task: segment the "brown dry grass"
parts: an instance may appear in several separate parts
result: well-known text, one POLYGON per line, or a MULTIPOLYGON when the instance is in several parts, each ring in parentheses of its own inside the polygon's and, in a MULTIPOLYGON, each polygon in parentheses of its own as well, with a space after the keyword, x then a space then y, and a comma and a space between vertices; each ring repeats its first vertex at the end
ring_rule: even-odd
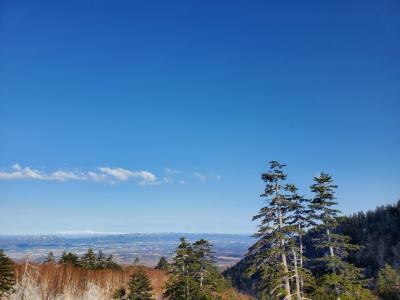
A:
MULTIPOLYGON (((36 282, 44 299, 53 299, 58 295, 65 293, 66 288, 77 292, 84 291, 89 283, 93 283, 111 295, 117 288, 123 287, 127 288, 127 284, 131 275, 136 268, 131 266, 124 267, 122 271, 117 271, 109 269, 101 270, 87 270, 65 265, 32 265, 28 267, 31 275, 36 282)), ((161 299, 164 284, 168 278, 168 274, 163 271, 144 267, 143 268, 151 280, 154 291, 158 299, 161 299)), ((21 281, 27 267, 23 264, 18 264, 16 268, 17 281, 21 281)))
MULTIPOLYGON (((108 269, 102 270, 87 270, 65 265, 53 265, 28 265, 28 272, 35 283, 36 287, 41 299, 47 300, 59 298, 70 299, 82 299, 85 297, 79 295, 83 295, 85 290, 87 290, 89 285, 93 284, 100 288, 103 292, 103 299, 109 299, 116 289, 122 287, 126 288, 130 277, 137 267, 129 266, 125 266, 122 271, 117 271, 108 269), (67 294, 71 296, 66 297, 67 294)), ((142 267, 150 279, 153 287, 156 299, 162 299, 163 287, 170 276, 164 271, 158 270, 146 267, 142 267)), ((252 298, 239 293, 233 289, 227 289, 222 296, 224 300, 248 300, 252 298)), ((27 268, 25 264, 18 264, 16 268, 17 282, 23 283, 23 278, 26 273, 27 268)))

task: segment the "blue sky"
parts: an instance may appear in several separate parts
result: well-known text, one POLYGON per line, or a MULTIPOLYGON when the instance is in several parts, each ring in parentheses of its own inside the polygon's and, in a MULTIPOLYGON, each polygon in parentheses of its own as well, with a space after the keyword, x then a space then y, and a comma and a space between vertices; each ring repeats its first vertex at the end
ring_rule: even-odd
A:
POLYGON ((211 1, 10 1, 0 3, 0 233, 50 233, 87 230, 103 232, 221 232, 248 233, 256 231, 251 218, 263 204, 259 196, 263 189, 260 175, 269 160, 276 159, 288 165, 289 180, 296 183, 306 195, 313 176, 323 170, 331 173, 339 186, 337 197, 345 214, 393 202, 400 199, 400 2, 392 0, 380 1, 211 1))

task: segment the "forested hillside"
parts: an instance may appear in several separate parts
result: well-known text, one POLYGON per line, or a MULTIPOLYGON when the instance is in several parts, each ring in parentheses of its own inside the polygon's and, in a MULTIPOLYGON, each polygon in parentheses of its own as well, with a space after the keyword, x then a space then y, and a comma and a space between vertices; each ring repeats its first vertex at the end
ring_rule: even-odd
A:
MULTIPOLYGON (((400 200, 396 204, 379 207, 372 211, 365 212, 361 212, 348 216, 338 218, 338 225, 335 231, 349 236, 354 244, 361 245, 360 249, 353 252, 349 255, 348 261, 364 269, 366 277, 370 279, 369 285, 373 288, 375 288, 379 270, 383 269, 386 264, 390 265, 395 269, 400 270, 400 200)), ((237 288, 248 293, 255 294, 257 287, 260 283, 260 274, 254 272, 250 275, 249 271, 253 263, 251 257, 247 257, 235 265, 229 268, 224 272, 224 276, 230 279, 233 285, 237 288)), ((304 237, 305 256, 312 259, 319 256, 318 250, 313 248, 311 240, 316 236, 314 231, 310 231, 304 237)))
POLYGON ((400 269, 400 200, 396 204, 379 207, 372 211, 358 213, 348 217, 343 218, 340 222, 339 230, 351 237, 354 243, 363 246, 360 250, 350 255, 349 259, 357 265, 365 268, 367 277, 376 277, 377 273, 386 263, 398 270, 400 269))

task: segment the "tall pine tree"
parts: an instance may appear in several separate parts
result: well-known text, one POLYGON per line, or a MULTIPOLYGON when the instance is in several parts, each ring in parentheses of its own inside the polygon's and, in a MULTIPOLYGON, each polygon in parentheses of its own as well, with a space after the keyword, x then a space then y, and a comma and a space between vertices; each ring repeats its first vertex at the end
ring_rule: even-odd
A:
POLYGON ((203 239, 197 241, 192 244, 188 243, 185 238, 181 238, 181 242, 176 250, 171 267, 171 276, 166 284, 166 288, 165 296, 170 299, 181 300, 202 300, 215 299, 215 294, 226 287, 226 282, 222 276, 217 270, 213 263, 212 245, 207 241, 203 239))
POLYGON ((286 196, 289 201, 290 199, 290 215, 288 218, 288 223, 292 226, 291 230, 294 234, 293 239, 288 240, 291 250, 291 256, 293 264, 293 274, 295 281, 295 293, 298 300, 305 298, 305 283, 310 286, 312 279, 310 272, 305 267, 304 263, 305 259, 303 241, 303 237, 307 229, 314 223, 310 214, 310 210, 307 204, 310 201, 303 196, 298 194, 298 188, 293 184, 287 184, 284 190, 288 193, 286 196))
POLYGON ((265 192, 260 196, 266 198, 266 204, 253 219, 261 221, 258 231, 254 236, 260 239, 250 248, 249 255, 255 257, 257 268, 265 268, 264 274, 268 276, 265 280, 270 282, 262 287, 267 294, 274 294, 279 298, 292 299, 289 269, 288 254, 288 241, 293 237, 293 226, 289 224, 290 216, 290 212, 292 208, 291 201, 284 195, 285 181, 287 177, 283 170, 285 166, 276 161, 270 161, 270 170, 266 173, 262 174, 261 178, 265 183, 265 192))
POLYGON ((196 292, 195 282, 192 276, 193 272, 192 267, 193 257, 193 253, 191 245, 184 237, 181 237, 180 242, 176 250, 171 269, 172 276, 171 277, 166 284, 166 289, 165 296, 166 296, 172 299, 191 299, 196 292))
POLYGON ((310 188, 314 195, 309 205, 312 210, 313 217, 319 222, 317 229, 319 236, 315 238, 314 242, 316 248, 322 252, 322 256, 318 259, 321 275, 318 282, 318 286, 316 295, 323 294, 338 300, 343 299, 367 299, 368 295, 368 291, 362 287, 362 274, 361 269, 357 268, 345 260, 350 251, 357 250, 359 247, 350 243, 349 237, 334 231, 338 223, 337 218, 340 211, 336 209, 335 192, 337 187, 333 182, 332 177, 326 173, 322 173, 318 176, 314 177, 314 183, 310 188))
POLYGON ((208 276, 213 270, 213 262, 212 245, 207 241, 202 239, 193 243, 193 260, 195 264, 195 278, 198 279, 200 285, 200 289, 203 289, 204 284, 208 284, 207 280, 208 276))

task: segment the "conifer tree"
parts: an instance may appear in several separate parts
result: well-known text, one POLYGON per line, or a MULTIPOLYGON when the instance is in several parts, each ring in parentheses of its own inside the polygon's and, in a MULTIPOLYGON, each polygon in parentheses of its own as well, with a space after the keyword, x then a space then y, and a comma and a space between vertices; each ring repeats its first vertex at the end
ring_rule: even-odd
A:
POLYGON ((350 296, 354 298, 364 299, 368 293, 362 286, 362 274, 361 269, 357 268, 345 260, 350 251, 357 250, 359 247, 350 243, 349 237, 334 231, 337 225, 337 218, 340 211, 334 207, 338 204, 335 201, 335 191, 337 186, 333 184, 333 179, 328 173, 322 173, 314 179, 314 183, 311 187, 314 196, 309 205, 312 210, 313 217, 319 221, 318 229, 319 235, 314 241, 316 248, 323 252, 323 256, 318 259, 321 264, 323 274, 319 279, 318 289, 329 295, 334 295, 337 300, 350 296))
POLYGON ((170 265, 165 257, 161 257, 159 261, 155 267, 155 269, 163 270, 166 271, 170 270, 170 265))
POLYGON ((96 259, 96 268, 99 269, 103 269, 107 267, 107 259, 103 251, 101 250, 99 250, 96 259))
POLYGON ((220 291, 226 287, 226 282, 213 264, 212 245, 207 241, 202 239, 191 244, 187 242, 185 238, 181 238, 180 243, 176 250, 171 267, 171 276, 165 287, 166 291, 164 295, 170 299, 183 300, 202 300, 215 299, 215 293, 220 291))
POLYGON ((391 266, 387 264, 379 271, 377 281, 377 287, 380 298, 384 300, 400 300, 400 272, 391 267, 391 266))
POLYGON ((120 271, 123 269, 121 265, 114 261, 114 258, 112 254, 110 254, 107 258, 105 263, 105 267, 111 269, 115 270, 120 271))
POLYGON ((293 261, 294 274, 296 283, 296 295, 299 300, 305 297, 305 280, 310 286, 310 281, 313 281, 311 273, 305 268, 304 261, 305 259, 303 241, 303 237, 307 229, 316 224, 311 213, 312 212, 308 206, 309 200, 303 196, 298 194, 298 188, 293 184, 287 184, 284 189, 289 193, 286 198, 290 199, 290 208, 291 214, 288 223, 293 226, 292 230, 296 237, 290 242, 293 261))
POLYGON ((1 248, 0 253, 0 298, 7 295, 12 292, 13 285, 15 284, 14 264, 12 260, 4 254, 3 250, 1 248))
POLYGON ((63 252, 60 258, 59 263, 60 264, 66 264, 71 265, 75 267, 78 267, 80 264, 78 255, 74 254, 75 253, 69 252, 63 251, 63 252))
POLYGON ((142 267, 138 267, 136 271, 134 272, 130 278, 128 285, 129 285, 129 292, 128 299, 133 300, 148 300, 153 299, 151 283, 149 279, 144 271, 142 267))
POLYGON ((84 254, 82 256, 80 260, 80 264, 82 268, 89 269, 96 269, 97 265, 97 258, 95 253, 93 249, 91 248, 89 248, 87 252, 84 254))
POLYGON ((289 277, 288 246, 288 240, 292 238, 293 232, 293 227, 288 223, 289 221, 291 206, 291 201, 284 194, 285 181, 287 177, 283 170, 285 166, 276 161, 271 161, 269 172, 262 174, 261 178, 266 183, 265 190, 261 197, 265 197, 267 202, 266 206, 260 209, 259 213, 252 220, 261 220, 258 231, 254 236, 260 239, 250 248, 249 255, 254 256, 257 268, 263 268, 267 270, 269 284, 263 287, 268 290, 268 294, 276 294, 279 298, 282 294, 286 300, 292 299, 291 288, 289 277))
POLYGON ((214 272, 213 264, 213 260, 212 245, 206 240, 202 239, 193 243, 193 260, 195 264, 194 269, 195 274, 195 279, 198 279, 199 284, 201 289, 203 289, 204 284, 209 284, 208 279, 209 274, 214 272))
POLYGON ((192 299, 194 292, 194 280, 191 276, 192 272, 192 262, 193 254, 191 245, 186 240, 183 236, 180 239, 180 244, 179 244, 173 259, 172 270, 172 276, 166 285, 166 289, 165 296, 169 297, 172 299, 192 299))
POLYGON ((51 250, 45 258, 43 264, 52 264, 56 263, 56 259, 52 251, 51 250))

